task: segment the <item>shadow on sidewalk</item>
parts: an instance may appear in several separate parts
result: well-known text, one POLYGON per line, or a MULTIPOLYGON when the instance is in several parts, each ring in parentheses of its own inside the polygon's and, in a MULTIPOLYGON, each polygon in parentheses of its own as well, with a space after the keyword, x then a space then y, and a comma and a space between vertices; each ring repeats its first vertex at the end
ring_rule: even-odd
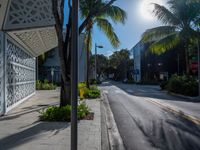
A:
POLYGON ((2 116, 0 117, 0 121, 10 120, 15 119, 23 115, 29 114, 30 113, 37 112, 50 106, 58 105, 60 103, 56 102, 55 103, 51 103, 44 105, 34 105, 29 107, 25 107, 21 109, 23 110, 21 111, 10 113, 8 115, 2 116))
POLYGON ((44 136, 47 138, 45 138, 40 135, 44 135, 47 132, 52 132, 52 134, 50 135, 54 136, 60 132, 61 131, 69 127, 70 123, 62 122, 50 122, 52 123, 46 122, 41 122, 37 123, 33 126, 20 132, 10 135, 1 139, 0 140, 0 150, 8 150, 18 146, 23 145, 23 144, 37 139, 41 140, 42 137, 44 140, 48 140, 49 136, 44 136))

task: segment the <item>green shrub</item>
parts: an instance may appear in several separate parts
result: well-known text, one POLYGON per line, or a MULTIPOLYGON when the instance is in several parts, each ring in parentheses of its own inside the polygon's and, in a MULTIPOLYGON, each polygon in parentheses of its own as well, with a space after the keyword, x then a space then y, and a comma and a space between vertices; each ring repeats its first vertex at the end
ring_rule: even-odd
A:
POLYGON ((37 80, 36 83, 36 89, 39 90, 55 90, 56 89, 56 85, 53 84, 48 82, 48 80, 44 80, 44 82, 37 80))
POLYGON ((163 90, 167 89, 168 81, 162 81, 160 84, 160 88, 163 90))
POLYGON ((90 99, 92 99, 99 98, 101 93, 100 94, 100 90, 94 87, 90 87, 92 88, 86 90, 84 94, 84 97, 90 99))
POLYGON ((198 96, 198 83, 196 79, 194 77, 190 76, 185 76, 187 75, 181 76, 173 75, 170 79, 168 84, 167 87, 168 91, 188 96, 198 96))
MULTIPOLYGON (((41 120, 46 121, 70 121, 71 115, 71 107, 72 106, 68 105, 64 107, 52 106, 48 107, 47 109, 40 112, 41 113, 40 118, 41 120)), ((90 111, 87 105, 83 103, 79 105, 78 104, 78 109, 77 116, 79 120, 82 119, 84 119, 90 112, 90 111)))
POLYGON ((42 87, 42 82, 38 80, 36 82, 36 90, 40 90, 42 87))

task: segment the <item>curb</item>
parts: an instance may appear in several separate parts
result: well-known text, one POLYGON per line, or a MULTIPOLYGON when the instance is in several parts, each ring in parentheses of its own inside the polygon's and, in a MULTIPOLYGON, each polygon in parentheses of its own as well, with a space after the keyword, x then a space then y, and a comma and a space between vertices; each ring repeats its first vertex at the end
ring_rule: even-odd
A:
POLYGON ((103 91, 102 93, 103 105, 104 105, 106 113, 106 125, 108 134, 108 138, 110 146, 110 150, 125 150, 125 148, 121 137, 119 132, 115 121, 114 118, 113 114, 110 107, 109 102, 107 98, 107 96, 103 91))
POLYGON ((196 101, 200 101, 200 98, 198 97, 194 97, 186 96, 179 94, 178 94, 171 92, 166 92, 170 95, 175 96, 181 98, 192 100, 196 101))
POLYGON ((200 119, 189 114, 185 113, 180 110, 177 110, 173 107, 168 104, 164 104, 155 100, 148 98, 147 99, 147 100, 156 105, 157 105, 165 110, 169 111, 186 119, 198 125, 200 125, 200 119))

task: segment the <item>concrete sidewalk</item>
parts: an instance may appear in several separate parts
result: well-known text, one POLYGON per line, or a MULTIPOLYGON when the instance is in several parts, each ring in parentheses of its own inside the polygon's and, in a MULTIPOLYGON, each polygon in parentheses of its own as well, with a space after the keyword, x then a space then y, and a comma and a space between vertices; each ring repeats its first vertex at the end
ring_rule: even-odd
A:
MULTIPOLYGON (((40 115, 38 111, 50 105, 57 105, 59 100, 59 90, 53 91, 38 91, 35 96, 34 96, 13 110, 9 112, 6 116, 0 118, 0 150, 70 150, 70 123, 64 122, 42 122, 38 120, 40 115)), ((94 120, 83 120, 79 121, 78 128, 78 150, 101 150, 101 126, 100 101, 96 100, 89 100, 85 102, 91 109, 94 113, 94 120)))

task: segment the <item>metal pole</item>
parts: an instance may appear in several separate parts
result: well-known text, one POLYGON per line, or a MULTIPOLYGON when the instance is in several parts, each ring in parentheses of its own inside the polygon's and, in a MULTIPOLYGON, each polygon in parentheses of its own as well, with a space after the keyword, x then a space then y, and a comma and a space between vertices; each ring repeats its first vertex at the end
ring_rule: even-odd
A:
POLYGON ((97 44, 95 44, 95 81, 97 78, 97 44))
POLYGON ((177 61, 178 65, 177 68, 178 66, 178 71, 177 71, 179 76, 180 72, 180 57, 178 53, 178 55, 177 58, 178 56, 177 61))
POLYGON ((198 39, 197 43, 198 51, 198 75, 199 89, 199 98, 200 96, 200 44, 198 39))
POLYGON ((77 109, 78 99, 77 95, 78 95, 77 89, 78 81, 78 34, 78 0, 72 0, 72 42, 71 59, 71 108, 72 106, 71 115, 71 150, 77 150, 78 137, 77 134, 78 133, 77 128, 77 109))

